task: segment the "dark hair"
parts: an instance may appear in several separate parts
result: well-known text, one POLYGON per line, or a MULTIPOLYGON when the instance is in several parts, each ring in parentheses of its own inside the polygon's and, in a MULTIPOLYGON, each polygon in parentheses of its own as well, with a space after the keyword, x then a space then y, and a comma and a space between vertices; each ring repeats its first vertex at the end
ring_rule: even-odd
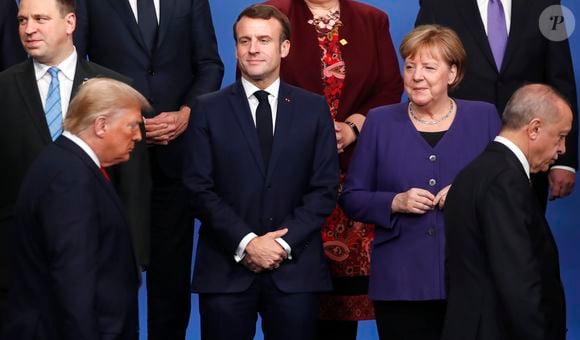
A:
POLYGON ((241 12, 237 18, 233 26, 233 31, 234 39, 237 44, 237 34, 236 30, 238 22, 244 17, 255 19, 261 19, 268 20, 272 18, 276 19, 280 24, 282 28, 281 41, 282 42, 290 39, 290 24, 289 20, 285 14, 275 7, 270 5, 259 4, 255 4, 248 7, 241 12))
POLYGON ((73 12, 71 13, 76 13, 76 1, 74 0, 55 0, 63 18, 67 14, 73 12))

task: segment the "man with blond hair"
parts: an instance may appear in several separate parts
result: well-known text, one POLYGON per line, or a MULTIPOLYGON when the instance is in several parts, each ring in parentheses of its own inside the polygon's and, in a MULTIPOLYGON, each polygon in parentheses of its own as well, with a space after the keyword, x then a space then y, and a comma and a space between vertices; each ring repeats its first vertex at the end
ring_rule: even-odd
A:
POLYGON ((129 229, 121 202, 117 196, 104 168, 127 160, 136 143, 141 140, 140 125, 142 121, 141 110, 150 107, 142 95, 125 83, 105 78, 96 78, 86 81, 72 101, 64 125, 65 131, 55 142, 46 147, 32 165, 22 184, 15 211, 15 224, 10 241, 13 246, 13 283, 9 297, 4 338, 25 340, 30 339, 66 340, 91 339, 138 339, 138 302, 139 271, 129 229))

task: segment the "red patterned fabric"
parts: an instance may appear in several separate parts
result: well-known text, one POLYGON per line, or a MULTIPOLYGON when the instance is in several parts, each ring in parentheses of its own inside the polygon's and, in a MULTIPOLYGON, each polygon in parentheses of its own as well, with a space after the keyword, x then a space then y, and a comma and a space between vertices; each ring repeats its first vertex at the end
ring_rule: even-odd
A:
MULTIPOLYGON (((369 276, 371 245, 375 226, 349 220, 338 205, 326 221, 321 231, 325 254, 329 260, 331 274, 333 278, 369 276)), ((332 117, 336 120, 345 78, 346 78, 346 66, 342 58, 340 47, 345 41, 340 39, 339 31, 342 24, 340 20, 340 12, 330 12, 326 17, 312 19, 307 22, 315 27, 321 52, 321 75, 323 86, 323 93, 328 103, 332 117)), ((321 295, 321 305, 320 318, 328 320, 363 320, 374 319, 374 310, 365 290, 361 295, 343 295, 335 291, 335 295, 321 295)), ((341 181, 345 181, 342 175, 341 181)))

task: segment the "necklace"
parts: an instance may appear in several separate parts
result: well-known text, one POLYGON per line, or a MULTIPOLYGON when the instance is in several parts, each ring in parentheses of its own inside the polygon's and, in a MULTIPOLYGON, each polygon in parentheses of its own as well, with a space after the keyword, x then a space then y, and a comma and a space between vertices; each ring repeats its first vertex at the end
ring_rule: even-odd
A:
POLYGON ((434 120, 425 120, 418 117, 414 114, 412 102, 409 102, 408 109, 408 111, 411 117, 418 122, 423 124, 430 125, 434 125, 439 123, 445 120, 449 117, 453 110, 454 106, 454 101, 450 98, 449 97, 450 105, 448 112, 445 115, 438 119, 434 120))

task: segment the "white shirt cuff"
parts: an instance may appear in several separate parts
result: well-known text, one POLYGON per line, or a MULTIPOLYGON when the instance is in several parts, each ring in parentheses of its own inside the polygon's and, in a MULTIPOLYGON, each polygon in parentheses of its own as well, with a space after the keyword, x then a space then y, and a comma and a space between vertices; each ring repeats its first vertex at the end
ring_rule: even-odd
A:
POLYGON ((551 169, 561 169, 569 171, 573 173, 576 173, 576 170, 573 168, 568 166, 558 165, 554 165, 556 166, 552 166, 551 169))
POLYGON ((240 262, 245 256, 246 255, 245 250, 250 241, 259 236, 252 232, 250 232, 241 240, 238 246, 234 255, 234 258, 236 262, 240 262))
POLYGON ((281 238, 276 238, 275 241, 279 244, 280 244, 287 254, 287 260, 292 260, 291 252, 291 248, 288 243, 281 238))

